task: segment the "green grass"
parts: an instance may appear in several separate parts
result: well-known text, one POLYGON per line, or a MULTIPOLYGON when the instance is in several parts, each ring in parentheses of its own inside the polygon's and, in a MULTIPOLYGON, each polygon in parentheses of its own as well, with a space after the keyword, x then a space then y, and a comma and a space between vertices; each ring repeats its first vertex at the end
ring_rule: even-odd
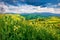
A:
POLYGON ((25 20, 25 18, 19 14, 0 14, 0 40, 60 40, 60 18, 56 17, 52 17, 47 19, 48 20, 44 19, 35 19, 29 20, 25 20))

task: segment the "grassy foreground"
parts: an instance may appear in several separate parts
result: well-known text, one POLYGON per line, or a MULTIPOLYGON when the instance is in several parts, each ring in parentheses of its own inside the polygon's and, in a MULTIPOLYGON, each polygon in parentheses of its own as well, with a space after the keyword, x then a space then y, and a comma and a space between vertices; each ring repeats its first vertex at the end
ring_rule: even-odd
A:
POLYGON ((22 16, 19 14, 0 14, 0 40, 60 40, 60 18, 58 17, 53 17, 42 19, 39 18, 35 19, 27 20, 22 16))

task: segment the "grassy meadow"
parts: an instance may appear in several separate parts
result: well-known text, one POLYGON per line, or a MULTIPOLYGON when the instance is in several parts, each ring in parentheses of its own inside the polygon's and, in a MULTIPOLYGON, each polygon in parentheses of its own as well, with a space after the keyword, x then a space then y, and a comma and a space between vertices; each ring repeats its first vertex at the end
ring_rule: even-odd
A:
MULTIPOLYGON (((0 40, 60 40, 60 17, 55 16, 47 17, 43 18, 45 17, 40 17, 38 16, 39 17, 34 16, 36 17, 31 17, 31 15, 28 17, 23 16, 19 14, 0 14, 0 40)), ((33 16, 33 15, 32 14, 32 16, 33 16)))

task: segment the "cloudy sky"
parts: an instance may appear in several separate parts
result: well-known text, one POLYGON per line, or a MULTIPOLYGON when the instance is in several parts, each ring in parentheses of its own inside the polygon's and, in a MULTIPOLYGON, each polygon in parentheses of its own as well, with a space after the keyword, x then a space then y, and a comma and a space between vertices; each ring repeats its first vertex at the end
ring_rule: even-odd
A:
POLYGON ((3 13, 32 13, 36 12, 40 13, 41 12, 45 12, 58 13, 60 14, 60 0, 0 0, 0 12, 3 13))

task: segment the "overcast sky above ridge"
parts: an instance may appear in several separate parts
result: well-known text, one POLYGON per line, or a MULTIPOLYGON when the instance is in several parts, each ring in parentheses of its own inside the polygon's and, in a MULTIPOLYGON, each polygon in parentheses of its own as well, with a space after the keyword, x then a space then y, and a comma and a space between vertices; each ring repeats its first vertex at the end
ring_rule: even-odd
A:
POLYGON ((0 0, 0 11, 1 13, 2 9, 5 9, 2 11, 6 12, 11 13, 28 13, 41 12, 49 12, 56 13, 60 13, 60 0, 0 0), (1 8, 2 6, 3 8, 1 8))

